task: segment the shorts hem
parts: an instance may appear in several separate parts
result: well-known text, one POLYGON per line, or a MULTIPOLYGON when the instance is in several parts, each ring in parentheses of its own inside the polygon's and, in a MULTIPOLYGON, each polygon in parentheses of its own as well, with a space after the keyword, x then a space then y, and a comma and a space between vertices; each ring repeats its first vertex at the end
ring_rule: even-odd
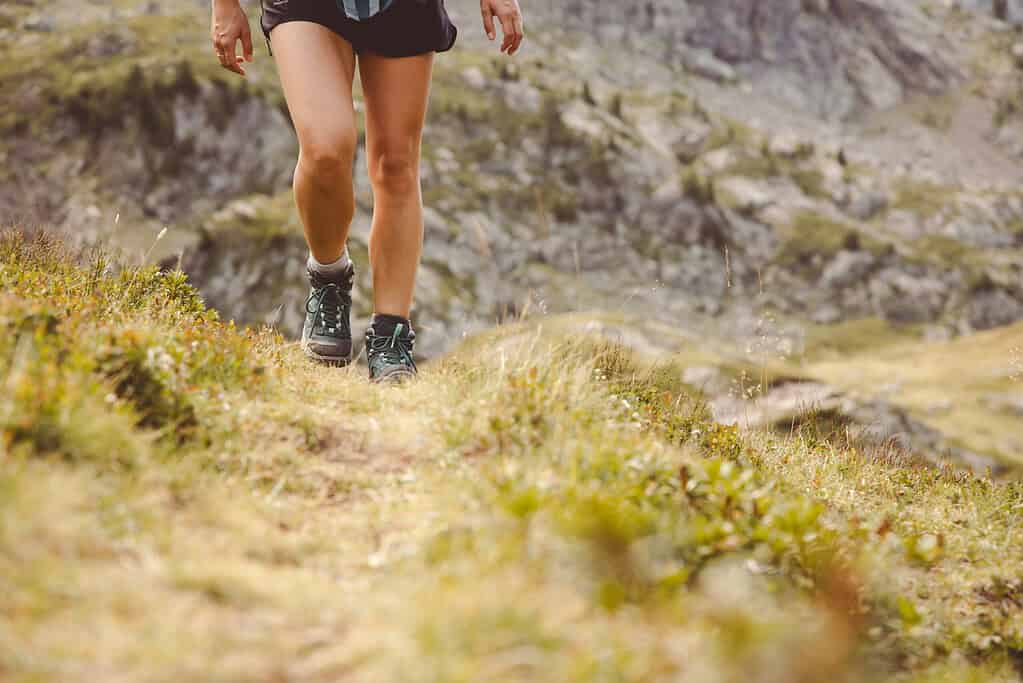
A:
MULTIPOLYGON (((321 17, 299 14, 276 17, 271 25, 267 24, 267 14, 263 12, 260 19, 260 26, 270 52, 272 55, 272 32, 279 26, 287 23, 304 22, 316 24, 329 30, 350 44, 356 54, 369 53, 388 58, 403 58, 419 56, 426 54, 447 52, 453 48, 457 41, 458 33, 457 26, 447 19, 446 26, 449 37, 446 43, 438 47, 417 47, 405 50, 399 49, 389 49, 367 44, 368 41, 355 41, 335 24, 321 17)), ((370 19, 367 23, 388 18, 387 15, 394 9, 392 7, 379 15, 370 19)))

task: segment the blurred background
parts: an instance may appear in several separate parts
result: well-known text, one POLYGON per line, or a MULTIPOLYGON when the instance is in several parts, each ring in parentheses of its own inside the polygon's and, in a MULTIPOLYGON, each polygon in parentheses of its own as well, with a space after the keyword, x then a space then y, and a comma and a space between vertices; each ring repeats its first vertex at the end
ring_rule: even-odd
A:
MULTIPOLYGON (((442 353, 467 335, 510 319, 535 319, 548 327, 605 335, 649 356, 679 359, 684 381, 708 395, 718 421, 786 427, 805 406, 916 450, 996 471, 1023 460, 1023 37, 1023 3, 1015 1, 721 0, 523 0, 528 38, 521 55, 508 60, 483 38, 476 0, 446 0, 461 35, 456 50, 438 56, 422 166, 427 234, 415 316, 425 357, 442 353)), ((274 324, 293 337, 301 322, 306 250, 289 191, 297 148, 272 63, 258 31, 258 4, 248 2, 258 53, 245 81, 220 69, 208 45, 209 3, 204 0, 155 1, 5 0, 0 6, 0 214, 4 224, 57 227, 74 241, 112 245, 131 258, 182 267, 210 305, 242 325, 274 324)), ((355 313, 368 317, 366 244, 372 200, 361 153, 357 177, 358 208, 351 249, 361 273, 355 313)))

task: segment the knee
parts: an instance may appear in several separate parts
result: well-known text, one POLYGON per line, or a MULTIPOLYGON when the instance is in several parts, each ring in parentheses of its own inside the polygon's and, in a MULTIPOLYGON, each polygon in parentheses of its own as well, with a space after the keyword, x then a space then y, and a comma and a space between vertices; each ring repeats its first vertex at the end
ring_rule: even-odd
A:
POLYGON ((418 188, 419 178, 419 160, 418 155, 410 151, 404 152, 385 152, 374 156, 370 161, 369 174, 375 191, 392 195, 408 195, 412 193, 418 188))
POLYGON ((309 140, 303 141, 301 148, 301 163, 304 169, 316 179, 333 181, 351 174, 357 143, 354 131, 321 135, 309 140))

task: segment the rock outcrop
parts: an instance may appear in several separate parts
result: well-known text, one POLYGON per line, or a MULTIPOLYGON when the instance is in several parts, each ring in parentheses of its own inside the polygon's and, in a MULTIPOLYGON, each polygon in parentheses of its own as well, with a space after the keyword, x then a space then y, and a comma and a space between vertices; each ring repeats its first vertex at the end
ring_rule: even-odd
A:
POLYGON ((955 81, 959 70, 951 58, 955 46, 943 36, 942 27, 912 2, 886 2, 879 0, 654 0, 642 3, 612 3, 599 0, 580 0, 554 4, 549 10, 558 26, 576 25, 597 36, 602 45, 623 45, 625 50, 655 54, 685 67, 691 73, 728 84, 742 78, 758 92, 784 102, 795 109, 807 110, 824 117, 845 118, 866 108, 892 107, 911 93, 936 93, 955 81))

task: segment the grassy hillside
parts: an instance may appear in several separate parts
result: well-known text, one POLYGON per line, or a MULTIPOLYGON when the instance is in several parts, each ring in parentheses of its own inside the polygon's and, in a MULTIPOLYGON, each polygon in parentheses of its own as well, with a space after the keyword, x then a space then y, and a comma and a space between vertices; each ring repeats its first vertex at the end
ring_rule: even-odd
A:
MULTIPOLYGON (((610 0, 534 4, 526 9, 531 34, 525 52, 510 61, 483 38, 473 1, 447 0, 461 30, 458 48, 436 59, 422 165, 426 236, 415 309, 421 354, 436 358, 471 333, 524 310, 563 315, 587 330, 593 320, 636 351, 676 355, 724 421, 749 410, 731 399, 773 389, 766 375, 824 383, 857 407, 856 425, 885 423, 909 447, 943 453, 978 468, 1023 462, 1023 395, 1009 363, 1023 343, 1023 202, 1011 115, 996 132, 993 104, 1019 89, 1010 32, 950 8, 931 7, 926 15, 885 3, 839 12, 785 0, 762 30, 753 31, 739 7, 757 3, 650 2, 638 13, 610 0), (929 66, 948 61, 967 81, 838 123, 810 115, 817 108, 855 109, 884 103, 889 71, 909 92, 938 85, 929 66), (929 341, 1007 328, 946 345, 929 341), (707 77, 715 63, 739 79, 707 77), (784 18, 798 16, 795 39, 784 18), (863 81, 840 69, 854 63, 863 81), (876 37, 886 47, 862 51, 876 37)), ((242 325, 272 321, 286 336, 301 330, 306 250, 290 188, 297 147, 272 61, 257 34, 257 58, 244 81, 220 69, 208 47, 208 3, 21 1, 0 8, 0 222, 53 226, 80 244, 106 244, 184 269, 209 306, 242 325), (258 297, 237 282, 260 283, 258 297)), ((365 319, 371 276, 366 257, 373 201, 360 146, 351 250, 358 266, 355 316, 365 319)), ((785 390, 758 396, 768 419, 796 404, 785 390)), ((258 3, 247 1, 254 28, 258 3)))
POLYGON ((0 676, 5 680, 66 680, 669 681, 747 681, 912 681, 1015 680, 1023 654, 1023 486, 929 468, 907 457, 825 438, 810 419, 790 437, 740 432, 713 424, 698 399, 681 391, 674 371, 644 365, 620 348, 591 340, 500 328, 427 365, 419 383, 396 389, 370 386, 358 370, 325 370, 306 364, 295 347, 268 333, 240 332, 205 309, 180 274, 114 266, 100 253, 72 254, 51 240, 6 232, 0 243, 0 610, 0 676))

